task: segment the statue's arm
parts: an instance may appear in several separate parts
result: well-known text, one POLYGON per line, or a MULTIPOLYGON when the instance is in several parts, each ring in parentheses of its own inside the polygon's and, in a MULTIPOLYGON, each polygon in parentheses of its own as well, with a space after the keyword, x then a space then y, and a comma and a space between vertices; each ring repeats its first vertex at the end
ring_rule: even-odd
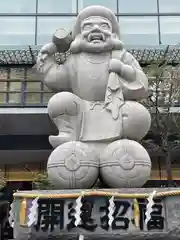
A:
POLYGON ((129 53, 125 51, 122 61, 117 59, 112 59, 110 65, 110 69, 112 69, 114 73, 115 72, 120 75, 121 78, 125 80, 124 85, 127 90, 125 95, 128 95, 128 99, 135 99, 137 100, 142 98, 147 97, 148 89, 148 79, 146 75, 143 71, 136 59, 129 53))
POLYGON ((67 60, 64 64, 57 65, 54 55, 56 51, 56 48, 54 44, 50 43, 43 46, 38 55, 36 63, 36 71, 41 75, 46 86, 54 91, 66 91, 70 90, 69 83, 68 64, 67 60))

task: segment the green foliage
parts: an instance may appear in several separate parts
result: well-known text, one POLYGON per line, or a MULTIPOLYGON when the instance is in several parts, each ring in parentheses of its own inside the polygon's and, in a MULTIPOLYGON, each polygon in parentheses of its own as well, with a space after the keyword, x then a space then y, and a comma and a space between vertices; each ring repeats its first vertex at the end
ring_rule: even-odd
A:
POLYGON ((50 182, 48 178, 48 174, 46 173, 40 173, 42 174, 38 174, 37 177, 33 183, 33 185, 34 189, 45 190, 55 189, 54 188, 54 187, 51 182, 50 182))
POLYGON ((0 190, 6 186, 6 182, 5 178, 1 177, 0 178, 0 190))
POLYGON ((4 173, 1 172, 1 168, 0 171, 0 190, 6 186, 7 182, 5 178, 4 177, 4 173))

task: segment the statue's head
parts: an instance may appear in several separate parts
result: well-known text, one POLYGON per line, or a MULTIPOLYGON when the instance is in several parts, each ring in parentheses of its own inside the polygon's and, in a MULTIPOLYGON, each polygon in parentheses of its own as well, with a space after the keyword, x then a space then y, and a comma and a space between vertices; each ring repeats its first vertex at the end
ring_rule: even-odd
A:
POLYGON ((116 17, 113 12, 106 8, 102 6, 98 6, 94 5, 86 8, 82 10, 78 16, 75 25, 73 29, 72 34, 75 40, 71 43, 71 49, 72 53, 85 52, 100 52, 111 51, 114 49, 122 49, 123 45, 120 39, 119 25, 117 21, 116 17))

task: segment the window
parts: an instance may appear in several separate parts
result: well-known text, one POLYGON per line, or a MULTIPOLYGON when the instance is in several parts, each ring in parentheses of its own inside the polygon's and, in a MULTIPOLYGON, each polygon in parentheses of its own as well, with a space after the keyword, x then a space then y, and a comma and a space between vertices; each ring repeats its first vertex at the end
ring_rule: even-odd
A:
POLYGON ((22 85, 21 81, 13 81, 15 82, 11 81, 9 83, 9 91, 12 92, 17 92, 15 91, 20 92, 21 92, 22 86, 22 85))
POLYGON ((52 36, 57 29, 60 28, 64 28, 68 30, 71 30, 74 22, 76 18, 74 17, 38 17, 38 21, 37 36, 37 44, 42 45, 40 44, 45 44, 52 41, 52 36))
POLYGON ((26 101, 25 99, 26 104, 40 104, 41 100, 41 97, 40 93, 26 93, 26 101))
POLYGON ((10 81, 17 80, 21 80, 19 81, 24 80, 25 76, 25 72, 24 68, 11 68, 10 70, 9 68, 10 76, 9 75, 10 79, 9 78, 10 81))
POLYGON ((36 11, 36 0, 30 0, 32 1, 26 0, 4 0, 6 1, 1 1, 0 6, 0 13, 35 13, 36 11))
POLYGON ((76 0, 64 0, 66 1, 58 0, 38 0, 38 12, 41 13, 76 13, 77 11, 77 4, 76 0))
POLYGON ((30 45, 35 43, 35 17, 0 17, 0 44, 3 45, 30 45))
POLYGON ((53 93, 43 93, 43 104, 47 104, 52 96, 55 94, 53 93))
POLYGON ((129 0, 118 0, 119 13, 157 13, 157 0, 133 0, 135 1, 129 0))
POLYGON ((20 104, 21 102, 21 93, 9 93, 8 99, 7 103, 12 104, 20 104))
POLYGON ((14 68, 10 69, 8 81, 7 94, 7 103, 12 104, 20 104, 21 102, 21 97, 23 93, 22 91, 21 93, 22 88, 22 84, 25 76, 24 73, 24 69, 20 68, 14 68))
POLYGON ((0 105, 5 104, 9 104, 9 105, 13 104, 22 105, 32 105, 47 104, 47 103, 49 99, 54 93, 50 92, 47 88, 41 81, 37 79, 35 75, 33 76, 32 71, 33 73, 32 69, 17 68, 5 69, 1 68, 3 69, 0 69, 0 105))
POLYGON ((115 13, 117 13, 117 0, 79 0, 79 11, 88 6, 93 5, 101 5, 106 7, 113 11, 115 13))
POLYGON ((158 34, 158 24, 157 17, 119 17, 120 30, 121 34, 122 42, 123 40, 126 45, 155 45, 159 43, 158 34))
POLYGON ((3 92, 7 90, 7 84, 6 80, 8 76, 8 73, 6 69, 2 69, 1 67, 0 72, 0 104, 5 103, 6 101, 6 93, 3 92))
POLYGON ((160 24, 161 36, 161 40, 162 44, 178 44, 180 41, 180 17, 173 17, 167 16, 169 17, 163 16, 161 16, 160 19, 160 24))
POLYGON ((25 99, 27 100, 25 100, 27 104, 32 103, 39 103, 40 105, 40 99, 41 83, 39 82, 28 82, 27 81, 26 86, 25 90, 26 88, 25 99))
POLYGON ((39 82, 27 82, 26 85, 26 91, 29 92, 33 93, 36 92, 40 92, 41 90, 41 83, 39 82))
POLYGON ((8 73, 7 69, 4 69, 0 68, 0 103, 4 103, 6 100, 6 93, 4 93, 7 89, 7 81, 6 81, 8 77, 8 73))
POLYGON ((177 12, 176 13, 180 12, 180 1, 178 0, 159 0, 159 12, 162 13, 173 13, 177 12))

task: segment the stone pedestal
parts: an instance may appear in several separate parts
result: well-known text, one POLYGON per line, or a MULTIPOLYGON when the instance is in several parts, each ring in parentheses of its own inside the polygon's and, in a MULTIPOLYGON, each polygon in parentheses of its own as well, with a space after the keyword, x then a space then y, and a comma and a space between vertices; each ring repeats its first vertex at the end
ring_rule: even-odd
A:
POLYGON ((114 239, 118 238, 139 239, 179 239, 180 229, 180 189, 142 189, 112 189, 90 190, 85 191, 79 190, 39 191, 19 192, 14 194, 15 214, 14 213, 15 222, 14 231, 15 239, 77 239, 79 235, 83 235, 85 239, 114 239), (151 216, 150 220, 146 224, 144 211, 149 207, 147 199, 154 190, 157 190, 152 207, 151 216), (32 225, 28 227, 29 217, 33 200, 38 198, 37 219, 32 225), (79 198, 80 195, 82 204, 81 211, 81 221, 78 226, 73 225, 72 222, 77 212, 77 206, 79 198), (109 227, 109 211, 105 211, 110 207, 110 200, 113 195, 115 207, 113 215, 112 225, 109 227), (24 209, 22 208, 22 204, 25 204, 24 209))

